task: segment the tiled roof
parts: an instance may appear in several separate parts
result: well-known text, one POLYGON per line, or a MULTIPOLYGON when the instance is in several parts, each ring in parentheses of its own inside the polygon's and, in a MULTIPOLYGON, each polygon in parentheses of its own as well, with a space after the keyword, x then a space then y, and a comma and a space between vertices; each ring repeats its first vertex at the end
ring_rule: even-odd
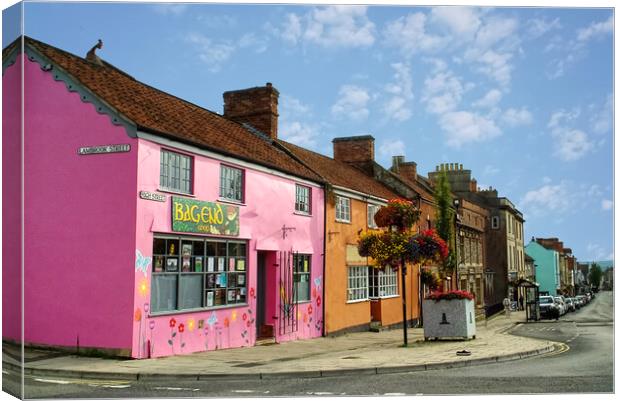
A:
POLYGON ((108 63, 101 66, 49 45, 27 37, 27 44, 46 57, 112 107, 137 125, 138 129, 172 138, 220 153, 249 161, 300 177, 321 182, 320 177, 273 144, 270 140, 255 135, 242 125, 227 119, 220 115, 140 82, 108 63))
POLYGON ((389 200, 390 199, 400 197, 378 181, 370 177, 355 167, 348 164, 300 147, 284 141, 280 140, 278 141, 289 150, 310 168, 320 175, 329 183, 333 185, 343 187, 369 195, 382 198, 389 200))

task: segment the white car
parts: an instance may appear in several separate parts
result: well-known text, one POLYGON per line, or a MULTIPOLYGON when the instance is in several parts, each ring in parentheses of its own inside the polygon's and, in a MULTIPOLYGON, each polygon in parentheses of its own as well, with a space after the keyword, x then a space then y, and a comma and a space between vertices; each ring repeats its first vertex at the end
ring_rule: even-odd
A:
POLYGON ((560 316, 562 316, 567 313, 567 307, 565 303, 563 298, 559 296, 555 296, 557 297, 554 297, 554 300, 558 305, 560 309, 560 316))

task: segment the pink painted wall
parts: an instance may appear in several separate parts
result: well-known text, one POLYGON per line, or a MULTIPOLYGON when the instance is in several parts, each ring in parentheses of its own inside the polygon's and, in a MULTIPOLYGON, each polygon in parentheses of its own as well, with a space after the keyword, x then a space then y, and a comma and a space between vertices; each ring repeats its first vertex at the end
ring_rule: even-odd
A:
POLYGON ((44 72, 36 62, 26 61, 25 110, 25 342, 75 347, 78 336, 81 347, 131 349, 133 307, 135 230, 136 205, 131 201, 136 196, 137 140, 128 137, 123 127, 113 125, 107 115, 97 113, 93 104, 81 102, 79 94, 68 91, 64 83, 53 80, 52 72, 44 72), (131 152, 80 156, 76 153, 79 147, 106 144, 131 144, 131 152))
POLYGON ((7 69, 3 77, 2 144, 2 306, 2 337, 18 341, 21 337, 21 241, 21 153, 21 58, 15 64, 7 69))
MULTIPOLYGON (((132 357, 143 358, 148 354, 146 347, 150 340, 152 357, 234 347, 251 346, 255 343, 256 292, 257 250, 294 251, 312 254, 311 286, 315 295, 322 293, 323 213, 324 197, 322 188, 316 187, 312 188, 312 217, 294 215, 295 184, 292 180, 245 168, 245 206, 240 206, 240 235, 235 238, 248 240, 247 280, 248 284, 248 306, 155 316, 149 316, 150 288, 152 265, 148 265, 147 274, 139 270, 135 271, 134 329, 132 357), (297 228, 283 239, 281 229, 283 225, 297 228), (204 328, 198 329, 200 320, 204 322, 204 328), (181 323, 184 328, 183 332, 178 331, 181 323)), ((136 237, 136 250, 146 257, 152 257, 154 233, 171 233, 171 194, 166 194, 167 198, 165 203, 139 199, 136 192, 137 212, 136 237)), ((220 162, 203 156, 194 156, 194 198, 203 201, 217 201, 219 193, 220 162)), ((138 189, 157 193, 159 186, 160 145, 141 139, 139 143, 138 160, 138 189)), ((299 329, 296 333, 277 337, 277 341, 283 341, 321 336, 322 315, 321 298, 314 297, 311 301, 300 305, 299 329)), ((273 301, 277 296, 279 278, 276 273, 275 280, 267 287, 273 301)))

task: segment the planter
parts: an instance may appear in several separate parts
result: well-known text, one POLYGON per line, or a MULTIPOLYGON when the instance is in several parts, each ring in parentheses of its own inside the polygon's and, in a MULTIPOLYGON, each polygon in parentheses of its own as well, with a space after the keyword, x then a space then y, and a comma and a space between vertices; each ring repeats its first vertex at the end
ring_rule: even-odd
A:
POLYGON ((474 301, 467 299, 437 300, 425 299, 423 303, 424 329, 424 336, 425 340, 434 339, 458 339, 456 338, 468 339, 475 338, 476 331, 475 322, 474 301))

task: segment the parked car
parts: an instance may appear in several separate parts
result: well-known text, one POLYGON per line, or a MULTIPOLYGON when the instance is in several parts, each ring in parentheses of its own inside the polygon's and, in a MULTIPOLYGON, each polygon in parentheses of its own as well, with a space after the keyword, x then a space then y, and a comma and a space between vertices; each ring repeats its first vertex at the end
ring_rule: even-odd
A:
POLYGON ((564 301, 563 297, 557 296, 555 297, 553 297, 557 305, 558 303, 558 305, 560 309, 560 316, 562 316, 567 313, 567 306, 564 301))
POLYGON ((582 306, 580 301, 575 297, 574 297, 572 298, 571 299, 577 311, 578 310, 582 307, 580 306, 582 306))
POLYGON ((591 293, 589 292, 588 291, 585 295, 588 303, 590 302, 592 298, 591 297, 591 293))
POLYGON ((581 306, 585 306, 586 304, 586 297, 583 295, 579 295, 575 298, 580 302, 581 306))
POLYGON ((575 303, 572 298, 565 298, 565 302, 568 308, 569 313, 570 312, 572 312, 576 311, 576 307, 575 303))
POLYGON ((560 309, 552 296, 540 296, 539 299, 540 310, 540 314, 541 318, 554 319, 558 320, 560 316, 560 309))

